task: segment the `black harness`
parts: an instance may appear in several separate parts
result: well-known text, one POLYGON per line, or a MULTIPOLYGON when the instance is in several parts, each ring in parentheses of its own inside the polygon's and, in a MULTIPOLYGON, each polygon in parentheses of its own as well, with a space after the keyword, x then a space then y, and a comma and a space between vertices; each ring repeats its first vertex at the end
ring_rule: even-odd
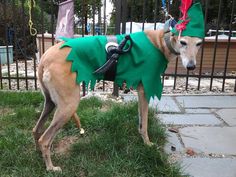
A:
POLYGON ((95 73, 93 74, 104 74, 104 80, 112 81, 116 80, 115 79, 117 68, 117 63, 120 55, 126 53, 130 51, 132 47, 132 41, 130 37, 130 35, 127 35, 121 42, 118 46, 118 44, 116 36, 107 36, 107 43, 105 48, 106 48, 107 55, 107 59, 106 63, 93 72, 95 73), (130 41, 130 44, 128 48, 126 49, 124 49, 125 45, 126 45, 127 41, 130 41))
MULTIPOLYGON (((113 53, 109 52, 111 50, 117 48, 118 44, 116 36, 107 36, 107 44, 105 48, 107 53, 107 61, 111 58, 112 54, 113 53)), ((117 62, 108 68, 108 69, 104 74, 104 80, 110 81, 114 81, 115 79, 117 68, 117 62)))

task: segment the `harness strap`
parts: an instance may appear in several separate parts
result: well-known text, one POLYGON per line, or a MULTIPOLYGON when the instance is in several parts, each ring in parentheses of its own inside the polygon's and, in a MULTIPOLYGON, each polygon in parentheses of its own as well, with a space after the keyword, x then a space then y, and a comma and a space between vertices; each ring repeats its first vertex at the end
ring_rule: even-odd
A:
POLYGON ((172 45, 170 39, 170 32, 164 34, 164 39, 167 46, 171 53, 175 54, 176 55, 180 55, 180 53, 175 50, 172 45))
MULTIPOLYGON (((104 80, 110 81, 114 81, 115 79, 117 68, 117 63, 115 64, 108 69, 104 74, 104 80)), ((109 45, 109 43, 114 43, 118 44, 118 42, 116 36, 112 35, 113 36, 109 36, 105 37, 107 38, 107 45, 109 45)), ((107 60, 109 60, 112 54, 109 54, 109 52, 107 52, 107 60)))

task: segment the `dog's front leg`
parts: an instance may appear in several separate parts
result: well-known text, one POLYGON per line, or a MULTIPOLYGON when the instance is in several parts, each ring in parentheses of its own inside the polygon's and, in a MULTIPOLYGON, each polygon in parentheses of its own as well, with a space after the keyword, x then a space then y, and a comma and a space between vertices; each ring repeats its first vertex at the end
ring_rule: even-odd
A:
POLYGON ((77 113, 74 113, 72 117, 80 131, 80 134, 83 135, 85 131, 84 130, 81 126, 81 124, 79 116, 78 117, 77 113))
POLYGON ((145 144, 150 145, 150 146, 154 144, 150 142, 147 129, 148 129, 148 103, 145 97, 144 89, 142 84, 141 83, 138 87, 138 95, 139 101, 138 99, 139 113, 139 132, 141 135, 145 144))

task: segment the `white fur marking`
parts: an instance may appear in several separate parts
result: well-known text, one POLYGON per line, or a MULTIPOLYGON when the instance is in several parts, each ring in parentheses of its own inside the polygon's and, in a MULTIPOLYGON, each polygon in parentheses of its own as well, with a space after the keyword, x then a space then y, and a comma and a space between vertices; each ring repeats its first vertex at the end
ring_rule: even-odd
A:
POLYGON ((44 83, 46 83, 50 82, 51 78, 51 75, 49 71, 47 70, 45 70, 43 74, 43 79, 42 79, 44 83))
POLYGON ((53 85, 53 82, 51 82, 52 78, 51 79, 51 75, 49 71, 50 70, 45 70, 43 74, 43 79, 42 79, 44 83, 44 84, 49 91, 50 95, 50 96, 52 100, 55 104, 58 104, 59 97, 56 90, 53 85))

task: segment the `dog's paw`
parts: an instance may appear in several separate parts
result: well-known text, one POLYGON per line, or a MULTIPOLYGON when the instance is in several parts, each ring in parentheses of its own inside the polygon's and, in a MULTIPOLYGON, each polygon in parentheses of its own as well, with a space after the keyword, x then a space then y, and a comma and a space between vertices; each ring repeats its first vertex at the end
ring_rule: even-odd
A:
MULTIPOLYGON (((150 141, 148 136, 142 136, 143 140, 144 144, 148 146, 153 146, 155 144, 150 141)), ((142 133, 140 134, 142 135, 142 133)))
POLYGON ((82 127, 80 130, 80 135, 84 135, 85 131, 82 127))
POLYGON ((48 166, 47 171, 59 172, 62 172, 62 169, 58 166, 51 166, 53 167, 49 167, 48 166))
POLYGON ((155 145, 155 144, 149 141, 150 142, 145 142, 146 145, 151 147, 151 146, 155 145))

